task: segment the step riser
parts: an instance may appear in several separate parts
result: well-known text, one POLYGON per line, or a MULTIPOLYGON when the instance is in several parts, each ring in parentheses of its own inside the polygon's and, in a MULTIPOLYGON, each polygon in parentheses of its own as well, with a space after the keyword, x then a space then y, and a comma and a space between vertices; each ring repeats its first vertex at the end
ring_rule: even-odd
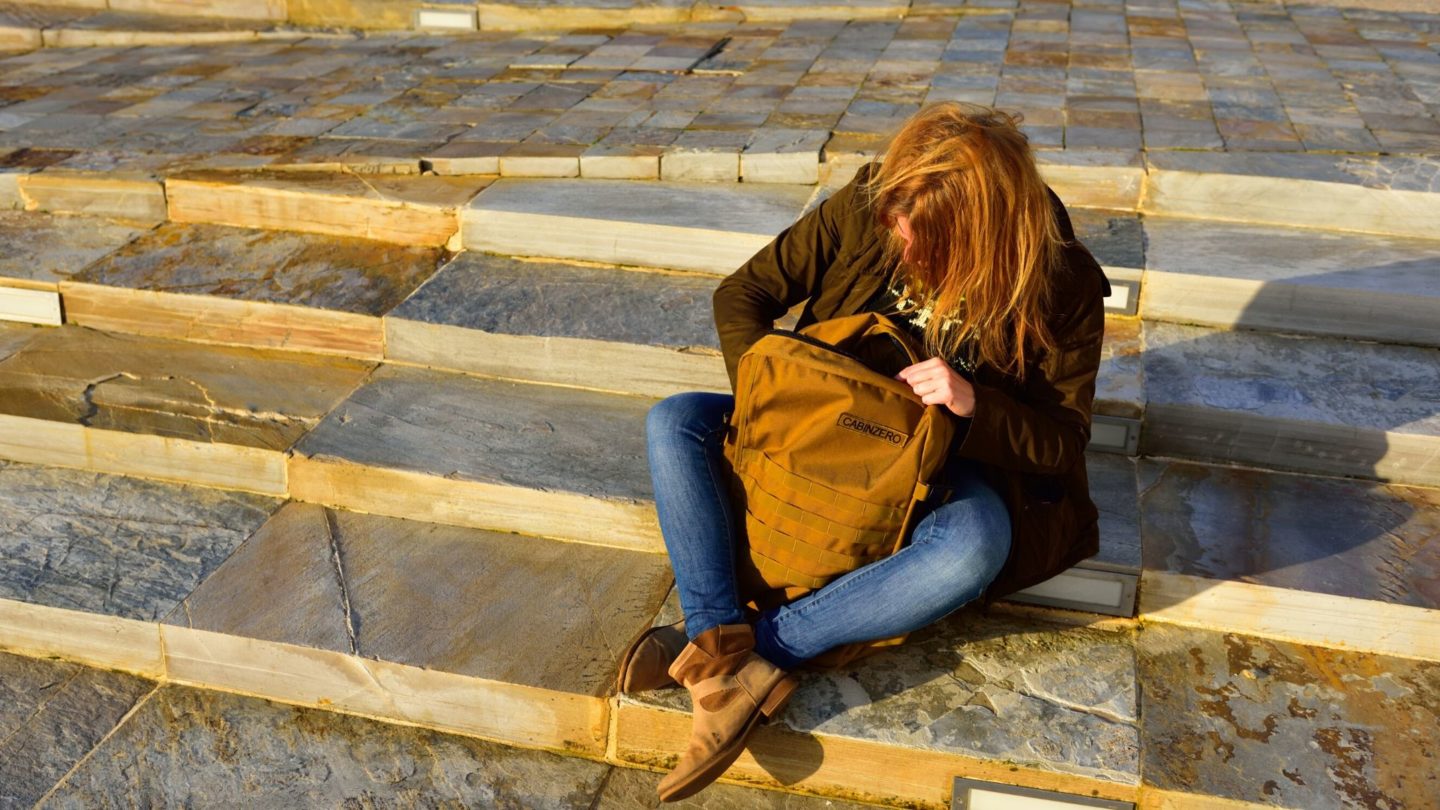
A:
MULTIPOLYGON (((1075 794, 1135 801, 1135 787, 1087 777, 973 759, 955 754, 909 750, 901 752, 865 741, 820 735, 802 735, 763 725, 752 737, 746 751, 726 773, 727 779, 769 787, 783 787, 890 805, 948 808, 950 781, 958 775, 1075 794)), ((616 710, 614 759, 648 767, 672 768, 676 760, 676 741, 688 738, 691 722, 690 715, 632 703, 622 697, 616 710)))
POLYGON ((459 225, 454 210, 388 200, 312 194, 294 190, 172 179, 166 181, 165 193, 168 203, 168 218, 177 222, 208 223, 263 229, 296 231, 341 236, 350 236, 406 245, 444 246, 458 230, 459 225))
POLYGON ((287 491, 286 462, 284 453, 221 443, 208 443, 161 436, 99 429, 42 419, 0 414, 0 457, 14 461, 165 480, 281 496, 287 491))
POLYGON ((1440 346, 1440 300, 1363 291, 1204 277, 1147 270, 1144 277, 1139 315, 1147 320, 1320 335, 1428 346, 1440 346))
POLYGON ((1309 180, 1152 170, 1147 176, 1144 194, 1138 209, 1143 213, 1225 221, 1288 226, 1425 238, 1436 236, 1435 222, 1440 221, 1440 194, 1391 189, 1373 189, 1355 185, 1309 180))
POLYGON ((60 285, 67 322, 100 330, 183 340, 337 355, 368 360, 381 360, 385 350, 382 320, 376 317, 306 307, 110 287, 65 282, 60 285))
POLYGON ((289 460, 290 498, 372 514, 584 542, 629 549, 664 553, 653 504, 611 501, 571 494, 502 486, 389 469, 309 459, 297 454, 289 460))
POLYGON ((1346 476, 1428 486, 1440 485, 1440 438, 1242 414, 1229 411, 1191 406, 1148 403, 1140 443, 1141 455, 1182 458, 1326 475, 1346 476))
POLYGON ((1147 571, 1141 577, 1140 611, 1145 620, 1279 639, 1309 645, 1352 650, 1440 662, 1440 613, 1434 610, 1326 594, 1263 586, 1245 582, 1213 580, 1179 574, 1147 571))
POLYGON ((0 648, 32 657, 59 658, 104 668, 130 672, 153 678, 163 677, 166 668, 158 624, 4 599, 0 599, 0 648))
POLYGON ((167 216, 165 188, 158 181, 112 178, 101 175, 88 175, 57 173, 24 174, 18 178, 18 186, 25 209, 61 213, 71 213, 149 222, 163 221, 167 216))

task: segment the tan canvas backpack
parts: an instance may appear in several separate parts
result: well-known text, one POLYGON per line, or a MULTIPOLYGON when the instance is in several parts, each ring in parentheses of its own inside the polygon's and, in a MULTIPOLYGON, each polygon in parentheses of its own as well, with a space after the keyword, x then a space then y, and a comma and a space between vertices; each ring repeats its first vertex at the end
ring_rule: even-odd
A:
MULTIPOLYGON (((797 332, 774 330, 756 342, 739 360, 734 407, 723 449, 734 471, 732 495, 744 508, 747 546, 737 556, 740 589, 752 608, 764 609, 793 600, 844 574, 897 551, 907 539, 919 506, 932 495, 931 488, 949 456, 955 425, 941 406, 926 406, 895 373, 923 358, 913 339, 890 319, 877 313, 864 313, 813 324, 797 332)), ((879 647, 900 643, 904 636, 837 648, 811 663, 817 666, 839 666, 879 647)))

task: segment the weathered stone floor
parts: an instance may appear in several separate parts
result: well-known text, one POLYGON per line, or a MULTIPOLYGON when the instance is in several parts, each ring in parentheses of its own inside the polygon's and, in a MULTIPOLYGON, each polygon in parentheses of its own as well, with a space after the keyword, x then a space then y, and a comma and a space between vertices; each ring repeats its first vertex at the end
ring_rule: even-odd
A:
POLYGON ((734 179, 747 173, 743 153, 751 159, 750 180, 794 175, 796 156, 873 151, 879 137, 925 101, 955 99, 1022 109, 1036 145, 1073 150, 1110 149, 1434 153, 1440 138, 1436 16, 1222 2, 1197 6, 1162 0, 1127 6, 1022 0, 964 14, 912 15, 902 20, 716 21, 612 29, 443 36, 413 34, 145 48, 46 49, 0 59, 0 147, 53 151, 61 166, 162 171, 203 154, 210 165, 237 167, 287 163, 417 164, 422 160, 515 161, 514 171, 566 162, 581 174, 583 158, 629 157, 655 177, 658 153, 678 155, 673 171, 734 179))

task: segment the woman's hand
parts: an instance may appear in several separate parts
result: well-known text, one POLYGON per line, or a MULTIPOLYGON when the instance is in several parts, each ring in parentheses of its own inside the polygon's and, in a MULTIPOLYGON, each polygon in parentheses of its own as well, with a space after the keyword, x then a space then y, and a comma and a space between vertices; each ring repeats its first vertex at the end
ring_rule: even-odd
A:
POLYGON ((896 375, 896 379, 906 382, 925 404, 943 405, 958 417, 969 417, 973 415, 975 406, 974 389, 970 382, 959 375, 942 358, 934 357, 928 360, 906 367, 896 375))

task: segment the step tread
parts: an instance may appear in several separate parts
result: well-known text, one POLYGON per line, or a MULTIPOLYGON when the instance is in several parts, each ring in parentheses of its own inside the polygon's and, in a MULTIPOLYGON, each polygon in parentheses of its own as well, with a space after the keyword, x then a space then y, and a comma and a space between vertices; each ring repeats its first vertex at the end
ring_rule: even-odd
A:
POLYGON ((409 320, 500 334, 574 338, 677 348, 697 346, 718 348, 710 302, 717 282, 711 278, 638 272, 520 259, 486 253, 465 252, 443 267, 435 276, 389 314, 390 320, 409 320))
POLYGON ((329 356, 209 345, 108 333, 73 327, 53 329, 13 326, 5 328, 19 346, 0 362, 0 413, 117 431, 280 451, 287 450, 366 377, 372 364, 329 356))
POLYGON ((648 499, 650 492, 643 423, 651 400, 556 387, 477 378, 422 369, 386 365, 336 408, 299 443, 295 452, 304 457, 412 471, 456 481, 470 481, 546 491, 563 491, 610 499, 648 499))
POLYGON ((612 690, 619 652, 649 623, 669 587, 671 570, 663 556, 339 511, 293 501, 284 506, 172 612, 164 621, 202 630, 316 648, 475 677, 600 697, 612 690))
POLYGON ((114 252, 145 232, 145 228, 131 224, 84 216, 18 211, 0 211, 0 277, 52 284, 68 279, 93 262, 114 252))
POLYGON ((1144 574, 1171 574, 1240 582, 1440 610, 1440 496, 1440 490, 1145 459, 1137 461, 1144 574))
POLYGON ((169 613, 232 554, 281 505, 279 498, 83 471, 0 461, 0 524, 7 563, 0 578, 0 598, 145 621, 157 621, 169 613))
POLYGON ((1232 331, 1148 321, 1143 325, 1145 390, 1149 406, 1173 405, 1426 437, 1440 437, 1440 349, 1357 342, 1325 337, 1297 337, 1253 331, 1232 331))
POLYGON ((346 312, 378 317, 390 311, 436 271, 445 254, 438 248, 399 245, 363 239, 243 228, 222 225, 166 223, 68 275, 73 282, 156 292, 208 296, 346 312))

